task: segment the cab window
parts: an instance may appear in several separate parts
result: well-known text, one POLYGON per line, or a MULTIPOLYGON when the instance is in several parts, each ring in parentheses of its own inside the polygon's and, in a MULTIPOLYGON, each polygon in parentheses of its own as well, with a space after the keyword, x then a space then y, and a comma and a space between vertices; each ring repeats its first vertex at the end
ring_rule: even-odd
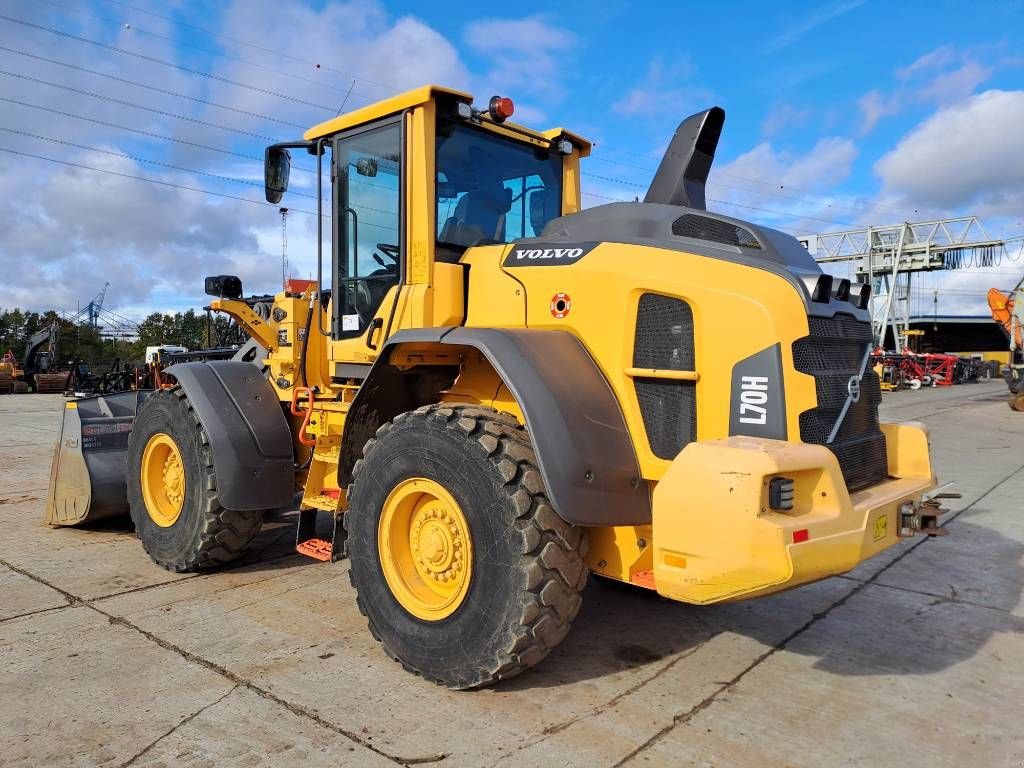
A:
POLYGON ((561 215, 562 156, 536 146, 491 134, 485 130, 461 124, 444 121, 439 125, 437 143, 437 224, 438 258, 457 258, 469 246, 510 242, 539 235, 548 221, 561 215))

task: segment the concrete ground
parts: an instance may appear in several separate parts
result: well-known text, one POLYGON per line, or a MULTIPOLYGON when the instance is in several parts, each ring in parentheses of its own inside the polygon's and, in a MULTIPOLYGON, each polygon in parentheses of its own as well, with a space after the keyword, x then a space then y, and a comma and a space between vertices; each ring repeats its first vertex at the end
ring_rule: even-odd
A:
POLYGON ((1007 409, 1002 382, 886 395, 884 415, 924 421, 932 430, 934 456, 943 481, 955 480, 963 499, 952 501, 947 538, 910 540, 844 576, 759 601, 702 608, 672 603, 649 593, 591 580, 579 619, 566 642, 537 668, 505 684, 478 692, 452 693, 406 673, 383 654, 356 609, 345 562, 327 565, 293 555, 291 515, 269 521, 245 563, 208 575, 173 575, 153 565, 125 524, 87 529, 46 529, 40 523, 61 399, 54 396, 0 396, 0 765, 373 766, 424 764, 447 766, 676 766, 1024 766, 1024 504, 1024 416, 1007 409))

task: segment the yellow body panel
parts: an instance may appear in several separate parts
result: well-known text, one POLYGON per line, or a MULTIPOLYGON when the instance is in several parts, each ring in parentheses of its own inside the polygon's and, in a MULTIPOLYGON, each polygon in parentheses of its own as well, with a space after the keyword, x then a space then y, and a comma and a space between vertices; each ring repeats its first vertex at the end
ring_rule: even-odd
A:
MULTIPOLYGON (((799 413, 816 406, 814 378, 793 369, 792 342, 808 334, 806 310, 793 285, 774 273, 731 262, 646 246, 604 243, 573 265, 511 268, 504 270, 523 286, 526 296, 526 327, 566 330, 579 337, 608 379, 625 414, 645 479, 659 480, 671 463, 654 455, 649 446, 632 380, 634 328, 638 303, 642 294, 649 292, 682 298, 691 305, 694 323, 698 441, 727 437, 732 366, 738 361, 781 342, 789 435, 799 436, 799 413), (566 292, 571 298, 571 310, 563 319, 554 318, 550 306, 553 295, 566 292)), ((471 274, 469 325, 486 325, 486 317, 473 317, 476 298, 471 274)), ((494 257, 499 263, 505 249, 493 248, 494 257)))
POLYGON ((654 585, 661 595, 690 603, 708 603, 773 592, 846 571, 898 541, 898 507, 934 485, 927 449, 927 434, 921 426, 901 425, 902 436, 890 458, 890 475, 902 469, 905 473, 856 493, 848 495, 837 461, 829 449, 818 445, 741 437, 687 445, 654 490, 654 585), (784 512, 770 510, 767 498, 768 480, 779 475, 795 480, 794 509, 784 512), (806 531, 806 541, 794 535, 806 531))

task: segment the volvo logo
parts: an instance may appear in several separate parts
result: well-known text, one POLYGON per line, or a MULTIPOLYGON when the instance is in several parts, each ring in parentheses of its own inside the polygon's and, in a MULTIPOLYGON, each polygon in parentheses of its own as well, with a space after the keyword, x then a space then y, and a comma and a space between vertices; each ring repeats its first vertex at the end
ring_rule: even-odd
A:
POLYGON ((855 404, 859 402, 860 394, 860 376, 851 376, 847 384, 847 391, 851 402, 855 404))

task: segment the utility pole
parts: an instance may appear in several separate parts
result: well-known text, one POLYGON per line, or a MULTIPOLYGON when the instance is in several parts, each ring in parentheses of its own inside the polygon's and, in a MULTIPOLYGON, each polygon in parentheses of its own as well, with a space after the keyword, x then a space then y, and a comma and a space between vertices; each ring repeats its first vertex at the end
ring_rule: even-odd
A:
POLYGON ((282 289, 286 289, 289 276, 289 264, 287 248, 287 216, 289 209, 286 207, 280 207, 279 211, 281 215, 282 239, 282 289))

